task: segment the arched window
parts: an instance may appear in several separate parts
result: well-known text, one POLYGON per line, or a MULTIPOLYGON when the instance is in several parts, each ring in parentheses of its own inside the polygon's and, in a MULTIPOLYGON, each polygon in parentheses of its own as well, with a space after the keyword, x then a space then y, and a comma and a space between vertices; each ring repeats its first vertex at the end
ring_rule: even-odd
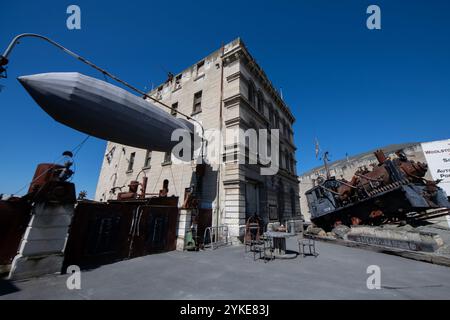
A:
POLYGON ((269 104, 268 109, 269 116, 269 120, 271 127, 274 127, 274 112, 272 104, 269 104))
POLYGON ((163 186, 159 193, 159 196, 164 197, 166 197, 168 194, 169 190, 168 186, 169 188, 169 180, 165 179, 163 182, 163 186))
POLYGON ((261 90, 259 90, 258 93, 258 111, 263 114, 264 112, 264 96, 261 90))
POLYGON ((247 97, 249 102, 253 105, 255 101, 255 87, 254 83, 250 80, 248 84, 248 97, 247 97))
POLYGON ((285 156, 286 170, 290 172, 291 171, 290 164, 290 155, 288 150, 285 151, 285 156))
POLYGON ((275 120, 274 127, 277 129, 281 128, 280 127, 280 120, 279 115, 277 111, 275 111, 275 120))
POLYGON ((283 168, 285 164, 284 159, 284 153, 282 149, 283 148, 279 148, 279 164, 280 168, 283 168))
POLYGON ((285 121, 285 131, 286 137, 289 141, 290 139, 290 126, 288 121, 285 121))

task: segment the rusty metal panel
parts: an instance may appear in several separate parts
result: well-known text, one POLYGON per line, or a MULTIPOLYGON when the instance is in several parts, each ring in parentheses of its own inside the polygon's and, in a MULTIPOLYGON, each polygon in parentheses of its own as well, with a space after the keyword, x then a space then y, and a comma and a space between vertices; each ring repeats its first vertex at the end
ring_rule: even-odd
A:
POLYGON ((124 204, 117 203, 111 204, 95 202, 79 202, 76 207, 74 216, 70 230, 66 248, 64 265, 67 266, 74 264, 83 267, 92 267, 124 259, 127 255, 128 245, 128 236, 133 216, 134 207, 124 204))
POLYGON ((176 231, 178 218, 177 197, 169 198, 153 198, 145 201, 141 200, 113 201, 106 203, 87 201, 79 202, 75 210, 75 214, 70 231, 64 262, 65 267, 72 264, 78 265, 83 268, 96 266, 133 257, 137 257, 149 254, 174 250, 176 246, 176 231))
POLYGON ((175 250, 176 248, 176 232, 178 217, 178 208, 173 206, 165 206, 150 205, 140 207, 135 220, 135 227, 131 236, 132 241, 130 249, 130 256, 135 257, 150 254, 175 250))
POLYGON ((17 253, 21 240, 29 222, 31 215, 31 206, 25 201, 18 199, 16 200, 0 201, 0 265, 9 265, 17 253))

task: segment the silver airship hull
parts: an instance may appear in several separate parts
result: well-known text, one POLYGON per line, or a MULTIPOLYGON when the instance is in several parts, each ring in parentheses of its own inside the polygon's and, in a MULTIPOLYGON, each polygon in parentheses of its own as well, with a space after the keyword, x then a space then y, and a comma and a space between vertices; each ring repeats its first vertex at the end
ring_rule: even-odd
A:
POLYGON ((67 73, 47 73, 18 77, 19 81, 41 108, 55 120, 74 129, 105 140, 139 148, 158 151, 171 151, 177 141, 171 141, 172 132, 177 129, 187 130, 193 137, 194 129, 193 124, 186 120, 174 117, 143 98, 134 95, 123 89, 106 82, 75 72, 67 73))

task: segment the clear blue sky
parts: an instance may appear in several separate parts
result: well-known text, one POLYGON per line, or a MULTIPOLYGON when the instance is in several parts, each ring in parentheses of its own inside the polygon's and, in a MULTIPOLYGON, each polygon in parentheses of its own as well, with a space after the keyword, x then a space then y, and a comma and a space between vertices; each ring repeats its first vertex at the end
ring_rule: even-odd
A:
MULTIPOLYGON (((321 164, 314 156, 314 137, 318 138, 323 149, 329 150, 334 160, 388 144, 450 138, 450 1, 406 1, 402 0, 376 1, 351 0, 267 1, 148 1, 130 1, 3 1, 1 7, 0 32, 0 50, 4 49, 14 35, 23 32, 32 32, 47 35, 142 89, 166 80, 165 69, 177 73, 221 46, 239 35, 275 85, 282 88, 285 100, 291 107, 297 121, 294 128, 297 147, 298 173, 321 164), (366 28, 366 7, 371 4, 380 5, 382 15, 382 31, 371 31, 366 28), (74 32, 66 28, 66 7, 71 4, 80 5, 82 13, 82 29, 74 32)), ((99 74, 43 42, 28 38, 12 53, 8 79, 0 80, 4 87, 0 95, 0 193, 12 193, 31 180, 36 164, 53 161, 64 151, 77 145, 86 136, 55 122, 36 105, 16 80, 16 76, 53 71, 77 71, 100 78, 99 74)), ((97 178, 104 153, 105 142, 91 137, 77 156, 75 181, 78 191, 86 189, 90 198, 94 196, 97 178)))

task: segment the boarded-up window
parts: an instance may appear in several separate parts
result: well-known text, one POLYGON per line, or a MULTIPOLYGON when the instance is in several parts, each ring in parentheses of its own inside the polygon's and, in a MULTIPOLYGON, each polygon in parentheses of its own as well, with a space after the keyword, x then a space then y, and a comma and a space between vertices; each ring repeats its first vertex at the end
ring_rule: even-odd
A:
POLYGON ((204 61, 200 62, 197 65, 197 75, 202 75, 204 72, 204 61))
POLYGON ((166 164, 171 162, 171 152, 169 151, 170 152, 165 152, 164 157, 163 164, 166 164))
POLYGON ((258 94, 258 111, 261 113, 265 112, 264 111, 264 97, 261 91, 259 91, 258 94))
POLYGON ((176 118, 177 112, 176 110, 178 109, 178 102, 174 103, 172 105, 171 115, 175 116, 176 118))
POLYGON ((253 104, 255 100, 255 86, 253 82, 251 81, 249 81, 248 86, 248 100, 253 106, 253 104))
POLYGON ((202 91, 200 91, 194 94, 193 109, 193 113, 196 113, 201 111, 202 93, 202 91))
POLYGON ((181 84, 182 74, 180 74, 176 76, 175 81, 175 89, 177 89, 181 88, 181 84))
POLYGON ((128 167, 127 171, 132 171, 133 169, 135 157, 135 152, 134 152, 130 154, 130 158, 128 163, 128 167))
POLYGON ((148 150, 147 150, 144 163, 144 167, 150 167, 152 155, 152 151, 148 150))

